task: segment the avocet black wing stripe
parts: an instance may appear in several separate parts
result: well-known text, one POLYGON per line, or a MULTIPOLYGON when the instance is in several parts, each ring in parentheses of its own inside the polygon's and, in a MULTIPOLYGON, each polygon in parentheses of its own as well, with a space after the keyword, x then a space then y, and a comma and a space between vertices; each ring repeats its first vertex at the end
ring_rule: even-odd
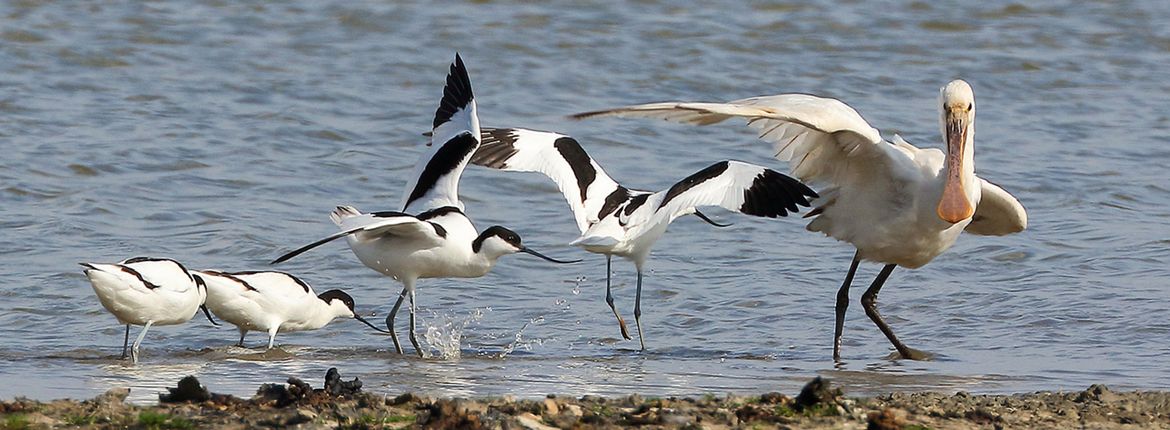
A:
POLYGON ((183 290, 185 286, 195 282, 194 276, 183 265, 174 259, 151 257, 135 257, 123 261, 116 266, 121 267, 122 271, 135 277, 142 281, 147 288, 169 287, 183 290))
POLYGON ((796 211, 797 206, 809 206, 808 197, 817 197, 815 192, 792 178, 761 166, 735 161, 724 161, 712 165, 686 178, 660 194, 663 196, 654 215, 668 217, 670 221, 681 215, 691 213, 695 208, 705 206, 721 206, 729 210, 762 217, 781 217, 796 211))
MULTIPOLYGON (((473 157, 472 163, 496 169, 508 170, 508 160, 520 152, 516 145, 522 132, 527 132, 532 130, 483 128, 481 134, 482 145, 473 157)), ((594 167, 594 162, 574 138, 549 132, 547 137, 553 139, 552 145, 556 152, 565 162, 571 170, 580 194, 580 201, 584 204, 588 197, 587 192, 591 184, 596 180, 598 169, 594 167)), ((553 155, 545 148, 539 148, 546 155, 553 155)))
POLYGON ((415 180, 415 184, 403 206, 408 212, 419 199, 433 200, 437 202, 422 205, 420 209, 430 209, 434 207, 453 206, 458 202, 457 192, 458 182, 462 172, 470 158, 479 145, 479 141, 469 133, 459 135, 437 147, 415 180))
POLYGON ((490 168, 509 171, 539 172, 552 179, 569 204, 581 231, 586 231, 593 222, 600 218, 599 214, 606 205, 606 199, 621 187, 591 158, 577 141, 571 137, 557 133, 517 128, 485 128, 482 133, 483 143, 472 158, 472 163, 490 168))
POLYGON ((458 182, 465 167, 471 156, 479 146, 480 132, 475 103, 468 74, 461 58, 457 55, 451 67, 444 90, 444 95, 439 104, 433 124, 430 149, 421 156, 403 194, 402 207, 405 212, 419 212, 444 206, 463 207, 458 198, 458 182))
POLYGON ((659 208, 663 207, 680 194, 681 194, 704 182, 723 174, 728 169, 730 162, 724 161, 709 166, 685 178, 672 186, 667 192, 662 202, 660 203, 659 208))
POLYGON ((259 291, 254 286, 238 276, 241 276, 259 272, 238 272, 232 273, 210 270, 205 270, 200 273, 202 273, 211 277, 221 277, 232 281, 250 291, 259 291))
POLYGON ((138 271, 126 265, 120 264, 116 266, 125 273, 129 274, 133 276, 139 280, 146 288, 151 289, 155 289, 159 288, 159 285, 153 283, 148 280, 138 271))
POLYGON ((274 271, 241 271, 231 273, 226 275, 235 277, 241 282, 247 283, 250 288, 256 285, 270 293, 276 292, 280 295, 290 297, 298 293, 303 293, 312 294, 313 290, 306 282, 295 276, 286 272, 274 271))

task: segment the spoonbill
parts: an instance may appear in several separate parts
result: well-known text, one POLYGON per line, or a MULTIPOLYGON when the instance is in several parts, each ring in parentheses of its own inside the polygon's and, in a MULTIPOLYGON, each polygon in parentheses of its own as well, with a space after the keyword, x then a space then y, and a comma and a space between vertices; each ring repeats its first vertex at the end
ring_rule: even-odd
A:
POLYGON ((839 100, 804 94, 784 94, 749 98, 724 103, 662 102, 573 114, 575 119, 605 116, 656 118, 697 125, 715 124, 731 118, 743 118, 762 140, 770 142, 775 158, 788 162, 792 173, 807 183, 826 185, 807 217, 815 217, 806 228, 854 245, 856 251, 844 281, 837 294, 833 360, 840 362, 840 343, 850 287, 860 260, 885 264, 860 301, 866 313, 904 359, 927 359, 930 355, 903 345, 878 311, 875 299, 894 267, 919 268, 952 246, 963 231, 979 235, 1005 235, 1025 230, 1028 216, 1018 200, 1005 190, 975 175, 974 144, 975 99, 971 86, 963 80, 953 80, 941 88, 939 99, 941 130, 946 150, 919 149, 896 135, 888 142, 853 109, 839 100))

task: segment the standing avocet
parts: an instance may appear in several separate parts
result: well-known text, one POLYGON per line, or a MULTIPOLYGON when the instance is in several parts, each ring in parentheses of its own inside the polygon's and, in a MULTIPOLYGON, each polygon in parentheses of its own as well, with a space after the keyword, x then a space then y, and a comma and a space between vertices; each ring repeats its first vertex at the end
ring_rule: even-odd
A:
POLYGON ((645 350, 640 321, 643 267, 653 245, 665 232, 669 224, 678 217, 690 214, 703 215, 695 209, 701 206, 721 206, 729 210, 761 217, 781 217, 798 210, 798 205, 809 206, 808 197, 817 197, 816 193, 797 180, 763 167, 738 161, 718 162, 687 177, 665 190, 654 192, 626 188, 609 177, 572 137, 557 133, 515 128, 502 129, 484 129, 484 143, 471 160, 475 164, 501 170, 539 172, 553 180, 568 201, 582 236, 571 243, 588 251, 607 255, 607 283, 606 300, 618 321, 623 337, 630 339, 626 326, 615 307, 610 289, 611 258, 615 255, 631 260, 637 269, 637 285, 634 312, 641 348, 645 350))
POLYGON ((244 348, 244 339, 248 331, 263 331, 269 335, 267 349, 272 349, 277 333, 315 330, 323 327, 338 317, 353 318, 380 332, 386 332, 363 319, 354 309, 355 303, 351 296, 341 290, 333 289, 317 295, 306 282, 290 274, 273 271, 226 272, 206 270, 194 272, 205 280, 207 292, 206 305, 215 315, 237 327, 240 333, 239 346, 244 348))
POLYGON ((138 363, 139 347, 147 332, 152 326, 175 325, 188 321, 202 308, 211 323, 217 325, 204 306, 206 287, 202 278, 189 272, 177 261, 164 258, 134 257, 116 264, 80 263, 103 307, 117 318, 120 323, 126 325, 123 350, 121 358, 125 360, 130 329, 130 325, 141 325, 143 329, 130 350, 132 361, 138 363))
POLYGON ((615 116, 657 118, 705 126, 735 117, 745 118, 762 139, 771 142, 777 159, 790 162, 791 172, 804 181, 828 185, 809 216, 816 216, 806 228, 852 244, 857 250, 844 281, 837 294, 833 357, 840 361, 840 343, 849 290, 856 268, 862 259, 886 264, 860 300, 867 314, 904 358, 923 359, 929 355, 902 344, 877 310, 875 298, 894 267, 919 268, 952 246, 962 231, 983 235, 1004 235, 1025 230, 1028 216, 1020 203, 1003 189, 975 175, 973 138, 975 109, 973 91, 966 81, 953 80, 940 90, 941 131, 946 143, 946 152, 914 147, 896 135, 889 143, 852 108, 839 100, 802 94, 786 94, 750 98, 724 103, 663 102, 577 114, 573 117, 615 116))
POLYGON ((339 206, 330 216, 342 231, 277 258, 272 264, 276 264, 333 240, 344 237, 357 257, 367 266, 402 283, 404 287, 386 320, 397 352, 403 352, 394 330, 394 318, 404 299, 410 297, 410 340, 419 355, 424 355, 415 336, 415 283, 419 278, 478 277, 487 274, 501 256, 521 252, 525 252, 556 263, 571 263, 552 259, 522 245, 519 234, 500 226, 492 226, 479 233, 463 210, 463 204, 458 198, 457 187, 462 171, 480 144, 480 130, 470 80, 461 58, 457 54, 447 77, 444 93, 433 122, 431 149, 420 158, 404 195, 401 212, 389 211, 363 214, 353 207, 339 206))

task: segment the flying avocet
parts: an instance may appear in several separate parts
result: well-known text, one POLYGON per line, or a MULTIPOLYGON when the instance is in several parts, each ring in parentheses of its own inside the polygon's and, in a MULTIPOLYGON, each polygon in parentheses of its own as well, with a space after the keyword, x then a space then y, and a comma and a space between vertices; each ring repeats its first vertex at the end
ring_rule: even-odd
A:
POLYGON ((664 234, 669 224, 680 216, 695 214, 713 223, 695 209, 702 206, 720 206, 726 209, 760 217, 781 217, 798 210, 798 205, 809 206, 809 197, 817 197, 816 193, 797 180, 763 167, 738 161, 720 161, 687 177, 665 190, 654 192, 631 189, 616 183, 584 150, 574 138, 557 133, 515 128, 484 129, 483 144, 472 158, 472 163, 499 170, 539 172, 553 180, 568 202, 582 236, 571 243, 591 252, 607 255, 607 283, 606 300, 618 321, 623 337, 630 339, 626 324, 616 309, 610 289, 611 260, 614 254, 632 261, 637 269, 637 284, 634 312, 641 348, 645 349, 640 320, 643 267, 654 243, 664 234))

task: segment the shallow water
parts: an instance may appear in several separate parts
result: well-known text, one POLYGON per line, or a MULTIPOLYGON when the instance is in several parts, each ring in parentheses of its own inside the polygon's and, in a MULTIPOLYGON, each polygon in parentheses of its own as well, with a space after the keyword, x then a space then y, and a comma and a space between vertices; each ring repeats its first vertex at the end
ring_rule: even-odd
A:
MULTIPOLYGON (((443 5, 306 2, 248 7, 227 2, 166 2, 141 5, 74 5, 32 1, 0 4, 0 339, 0 397, 89 397, 115 385, 133 387, 132 398, 144 402, 185 374, 196 374, 215 391, 248 396, 258 384, 298 376, 317 383, 331 365, 379 393, 414 391, 437 395, 649 394, 678 395, 775 390, 792 392, 812 375, 829 376, 855 394, 908 390, 995 392, 1078 389, 1097 382, 1124 389, 1165 388, 1170 376, 1170 245, 1170 187, 1164 164, 1169 160, 1170 6, 1164 2, 933 5, 926 2, 709 3, 704 9, 652 1, 544 6, 503 2, 443 5), (502 223, 521 233, 527 245, 555 257, 586 259, 580 264, 557 267, 524 255, 506 257, 488 277, 423 281, 418 292, 423 327, 431 331, 436 358, 420 359, 389 353, 390 341, 351 321, 339 321, 317 332, 279 335, 280 351, 235 349, 236 330, 201 321, 150 330, 139 366, 116 361, 124 329, 100 307, 76 263, 149 255, 174 257, 193 268, 262 269, 271 258, 334 231, 326 213, 343 202, 370 210, 395 209, 438 102, 446 66, 457 50, 469 64, 483 124, 557 130, 576 136, 613 176, 629 186, 656 190, 717 160, 729 157, 783 168, 747 128, 732 123, 704 128, 638 120, 567 121, 564 115, 590 109, 665 99, 720 100, 782 92, 807 92, 845 99, 888 137, 897 132, 919 146, 938 146, 936 89, 957 76, 971 81, 978 96, 977 171, 1017 195, 1030 212, 1030 230, 1010 237, 967 237, 922 270, 896 270, 880 298, 882 311, 908 345, 938 354, 933 362, 888 361, 889 345, 855 304, 849 311, 841 368, 830 361, 834 295, 853 252, 847 245, 804 231, 800 219, 762 220, 711 210, 732 228, 715 229, 692 217, 680 219, 654 249, 645 283, 646 354, 621 338, 604 300, 604 258, 568 247, 577 232, 562 199, 545 178, 468 168, 460 192, 480 228, 502 223), (458 332, 459 350, 440 341, 458 332)), ((338 242, 282 265, 319 289, 344 288, 381 321, 399 287, 364 267, 338 242)), ((632 315, 634 270, 629 262, 615 261, 615 294, 625 317, 632 315)), ((877 272, 869 263, 857 275, 861 287, 877 272)), ((266 339, 254 333, 248 343, 258 349, 266 339)))

